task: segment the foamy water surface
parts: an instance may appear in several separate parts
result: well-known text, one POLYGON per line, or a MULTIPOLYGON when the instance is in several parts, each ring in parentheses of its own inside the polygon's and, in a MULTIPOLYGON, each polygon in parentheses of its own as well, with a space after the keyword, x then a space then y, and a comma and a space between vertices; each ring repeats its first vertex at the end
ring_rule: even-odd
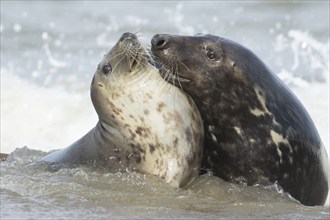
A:
POLYGON ((80 218, 196 218, 244 218, 329 219, 329 200, 326 207, 305 207, 275 186, 256 186, 250 187, 228 183, 218 178, 206 175, 199 178, 184 190, 173 189, 157 178, 135 173, 113 174, 87 167, 64 168, 55 172, 44 166, 32 164, 49 151, 66 147, 90 130, 98 120, 89 96, 89 88, 94 71, 104 54, 108 52, 123 32, 138 32, 144 42, 149 43, 152 36, 157 33, 190 34, 209 33, 229 38, 250 48, 292 89, 302 102, 314 121, 324 144, 329 153, 329 2, 319 1, 287 3, 283 2, 161 2, 138 2, 74 1, 70 2, 58 1, 35 2, 29 1, 1 1, 1 153, 12 153, 7 162, 0 163, 1 219, 80 218))

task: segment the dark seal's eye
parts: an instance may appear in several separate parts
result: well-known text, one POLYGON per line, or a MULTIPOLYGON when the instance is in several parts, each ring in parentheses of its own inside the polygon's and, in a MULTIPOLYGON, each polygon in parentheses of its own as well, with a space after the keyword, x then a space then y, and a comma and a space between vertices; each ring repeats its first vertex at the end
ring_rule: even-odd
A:
POLYGON ((206 53, 206 54, 208 58, 208 59, 213 60, 217 59, 216 58, 216 55, 214 51, 209 49, 208 49, 206 53))
POLYGON ((108 74, 111 73, 112 69, 111 65, 109 64, 107 64, 102 67, 102 71, 104 74, 108 74))

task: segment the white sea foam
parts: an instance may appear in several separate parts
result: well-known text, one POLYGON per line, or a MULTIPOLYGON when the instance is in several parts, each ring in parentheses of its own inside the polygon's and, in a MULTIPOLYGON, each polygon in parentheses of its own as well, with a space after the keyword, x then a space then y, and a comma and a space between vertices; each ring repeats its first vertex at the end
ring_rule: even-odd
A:
POLYGON ((20 78, 4 69, 1 69, 1 153, 11 153, 16 147, 29 146, 27 147, 47 151, 62 148, 67 146, 87 132, 97 123, 97 117, 89 97, 89 91, 78 93, 70 92, 61 87, 40 87, 20 78))
MULTIPOLYGON (((282 68, 281 74, 283 74, 283 71, 288 72, 292 80, 293 78, 297 78, 304 79, 308 81, 329 82, 329 39, 325 42, 318 41, 307 32, 304 32, 300 30, 289 30, 287 34, 281 33, 277 35, 273 47, 276 52, 276 56, 275 60, 279 63, 278 64, 282 68)), ((288 75, 286 73, 286 78, 288 75)))

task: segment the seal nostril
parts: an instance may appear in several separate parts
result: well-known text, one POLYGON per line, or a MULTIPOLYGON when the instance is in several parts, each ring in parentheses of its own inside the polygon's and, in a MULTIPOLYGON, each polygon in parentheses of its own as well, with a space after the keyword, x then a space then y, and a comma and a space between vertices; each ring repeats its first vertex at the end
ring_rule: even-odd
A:
POLYGON ((166 41, 164 39, 160 39, 156 44, 156 47, 161 48, 166 44, 166 41))
POLYGON ((136 35, 128 32, 124 33, 123 33, 120 39, 120 41, 123 41, 125 39, 137 39, 136 35))
POLYGON ((154 36, 151 41, 153 51, 154 50, 158 50, 165 49, 166 46, 167 48, 168 42, 168 37, 165 35, 160 35, 158 34, 154 36))

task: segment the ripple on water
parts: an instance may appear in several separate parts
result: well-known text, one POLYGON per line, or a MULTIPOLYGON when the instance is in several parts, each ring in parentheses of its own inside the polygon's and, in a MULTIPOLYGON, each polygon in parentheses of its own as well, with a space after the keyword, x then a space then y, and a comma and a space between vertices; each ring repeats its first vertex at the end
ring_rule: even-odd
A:
POLYGON ((184 189, 174 189, 160 179, 155 177, 137 173, 112 173, 86 166, 64 167, 50 172, 45 164, 38 164, 34 163, 46 153, 25 147, 16 150, 9 156, 8 161, 0 163, 1 175, 1 219, 18 217, 27 218, 41 218, 39 216, 57 218, 79 218, 83 217, 88 218, 170 218, 235 218, 284 218, 297 219, 326 218, 330 216, 326 207, 307 207, 301 205, 286 194, 279 192, 277 186, 250 186, 228 183, 216 177, 208 175, 201 176, 184 189))

